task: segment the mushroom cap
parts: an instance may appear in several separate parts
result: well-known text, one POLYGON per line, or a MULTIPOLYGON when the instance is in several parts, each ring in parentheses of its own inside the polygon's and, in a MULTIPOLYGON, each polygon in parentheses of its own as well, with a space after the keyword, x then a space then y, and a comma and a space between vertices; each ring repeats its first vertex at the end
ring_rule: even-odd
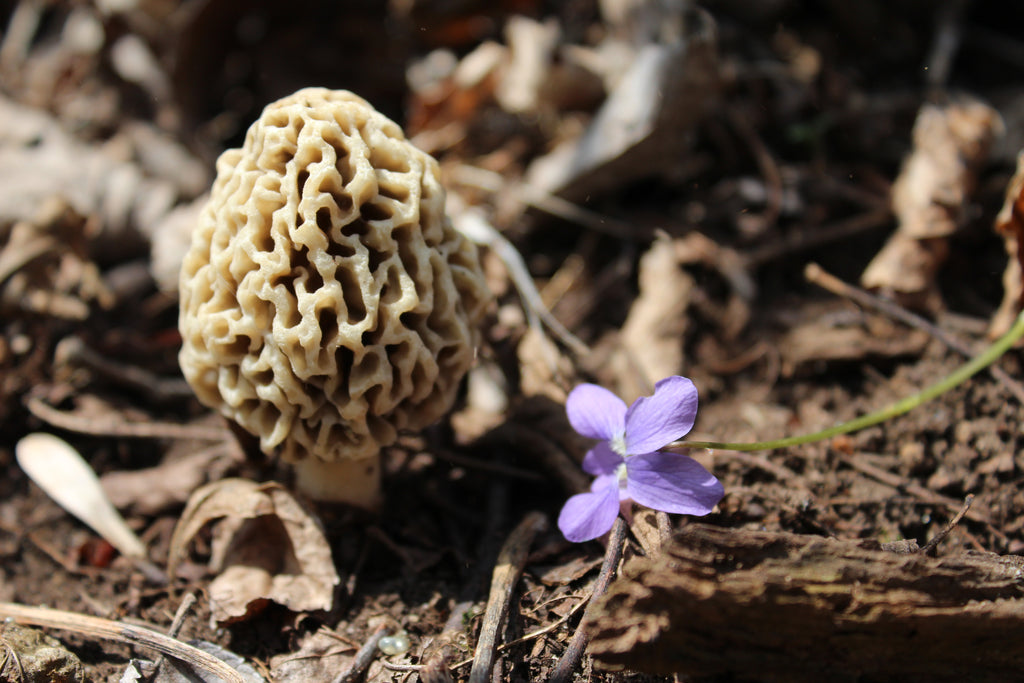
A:
POLYGON ((330 462, 373 457, 403 430, 424 428, 450 410, 460 381, 474 360, 479 324, 489 299, 474 245, 453 229, 444 211, 445 198, 436 161, 407 141, 400 127, 353 93, 309 87, 269 105, 248 131, 243 147, 221 154, 211 195, 194 230, 180 276, 180 330, 184 342, 179 359, 184 375, 202 401, 259 438, 261 449, 297 464, 310 457, 330 462))

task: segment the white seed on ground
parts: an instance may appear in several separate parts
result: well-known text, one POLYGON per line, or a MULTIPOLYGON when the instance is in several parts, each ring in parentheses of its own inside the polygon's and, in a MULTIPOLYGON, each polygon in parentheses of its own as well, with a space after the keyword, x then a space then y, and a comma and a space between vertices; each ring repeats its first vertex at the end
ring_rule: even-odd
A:
POLYGON ((411 645, 408 635, 404 630, 400 630, 393 635, 383 637, 377 646, 384 655, 394 655, 403 654, 409 650, 411 645))

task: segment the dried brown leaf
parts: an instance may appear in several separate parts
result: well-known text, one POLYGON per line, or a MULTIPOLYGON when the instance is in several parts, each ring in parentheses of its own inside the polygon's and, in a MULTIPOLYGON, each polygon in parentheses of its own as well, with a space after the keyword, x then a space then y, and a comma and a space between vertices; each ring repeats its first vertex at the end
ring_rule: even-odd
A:
POLYGON ((564 388, 565 378, 572 376, 572 362, 561 353, 553 341, 540 330, 534 327, 529 327, 523 336, 517 348, 517 353, 521 370, 521 390, 524 396, 545 396, 557 402, 564 402, 567 394, 564 388))
POLYGON ((673 241, 666 237, 659 237, 641 259, 639 269, 639 295, 632 305, 620 335, 620 352, 612 362, 619 384, 618 394, 628 401, 649 393, 655 382, 669 376, 679 374, 683 371, 683 338, 687 327, 686 312, 694 286, 693 278, 680 268, 673 241))
POLYGON ((227 479, 202 487, 193 494, 173 534, 169 552, 168 572, 171 576, 185 555, 187 543, 206 525, 216 520, 222 520, 214 530, 214 550, 211 565, 222 570, 209 589, 214 617, 221 623, 244 620, 271 601, 296 611, 325 610, 331 607, 335 587, 339 580, 324 533, 317 519, 280 485, 275 483, 260 484, 243 479, 227 479))
POLYGON ((1004 204, 995 221, 995 229, 1002 235, 1009 260, 1003 276, 1004 298, 992 321, 990 335, 997 338, 1008 331, 1013 321, 1024 306, 1024 150, 1018 156, 1016 172, 1008 184, 1004 204))
POLYGON ((681 16, 669 12, 662 18, 666 33, 675 32, 678 37, 668 42, 639 42, 616 84, 583 133, 576 139, 563 143, 546 155, 535 159, 527 170, 526 179, 529 185, 574 201, 619 189, 633 181, 676 171, 691 148, 692 130, 717 103, 720 86, 719 64, 716 47, 716 27, 709 14, 692 12, 683 23, 681 16))
POLYGON ((908 330, 880 319, 855 320, 851 325, 827 316, 811 318, 792 327, 777 344, 782 361, 782 373, 787 376, 815 367, 822 362, 849 361, 861 360, 866 357, 890 357, 919 354, 931 338, 924 330, 908 330))
POLYGON ((965 207, 976 182, 976 171, 986 159, 992 142, 1002 130, 1002 123, 998 113, 983 101, 963 96, 943 106, 929 103, 922 107, 913 128, 913 148, 893 186, 892 207, 898 221, 897 231, 860 277, 865 287, 893 292, 918 306, 924 305, 934 286, 936 274, 948 251, 945 241, 965 221, 965 207))
POLYGON ((550 586, 563 586, 580 579, 593 570, 600 566, 602 559, 584 556, 578 556, 564 563, 555 566, 543 572, 538 578, 543 584, 550 586))

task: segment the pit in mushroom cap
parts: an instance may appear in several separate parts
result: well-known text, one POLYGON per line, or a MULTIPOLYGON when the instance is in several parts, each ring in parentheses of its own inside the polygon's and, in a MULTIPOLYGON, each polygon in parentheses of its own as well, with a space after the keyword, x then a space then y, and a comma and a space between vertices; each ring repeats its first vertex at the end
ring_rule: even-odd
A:
POLYGON ((407 141, 399 126, 350 93, 310 87, 269 105, 249 130, 242 148, 225 151, 217 161, 217 176, 183 264, 180 281, 181 368, 200 400, 260 439, 260 447, 296 465, 298 487, 314 498, 373 506, 379 494, 379 450, 395 441, 398 431, 424 428, 450 410, 459 382, 473 362, 479 324, 489 298, 474 246, 453 229, 444 211, 445 196, 436 161, 407 141))

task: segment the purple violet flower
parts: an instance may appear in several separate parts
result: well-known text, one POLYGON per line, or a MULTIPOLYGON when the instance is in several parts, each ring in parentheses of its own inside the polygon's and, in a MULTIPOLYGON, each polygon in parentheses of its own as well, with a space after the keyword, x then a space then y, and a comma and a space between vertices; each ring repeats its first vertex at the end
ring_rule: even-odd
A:
POLYGON ((638 398, 628 409, 623 401, 603 387, 591 384, 578 385, 569 395, 566 406, 569 423, 583 436, 603 440, 586 454, 582 466, 585 471, 596 476, 589 492, 572 496, 563 507, 558 520, 559 527, 569 541, 580 542, 597 538, 611 529, 623 501, 633 501, 654 510, 700 516, 708 514, 725 494, 722 484, 696 461, 685 455, 657 450, 689 433, 694 424, 698 402, 697 391, 692 381, 684 377, 674 376, 657 382, 653 396, 638 398))

